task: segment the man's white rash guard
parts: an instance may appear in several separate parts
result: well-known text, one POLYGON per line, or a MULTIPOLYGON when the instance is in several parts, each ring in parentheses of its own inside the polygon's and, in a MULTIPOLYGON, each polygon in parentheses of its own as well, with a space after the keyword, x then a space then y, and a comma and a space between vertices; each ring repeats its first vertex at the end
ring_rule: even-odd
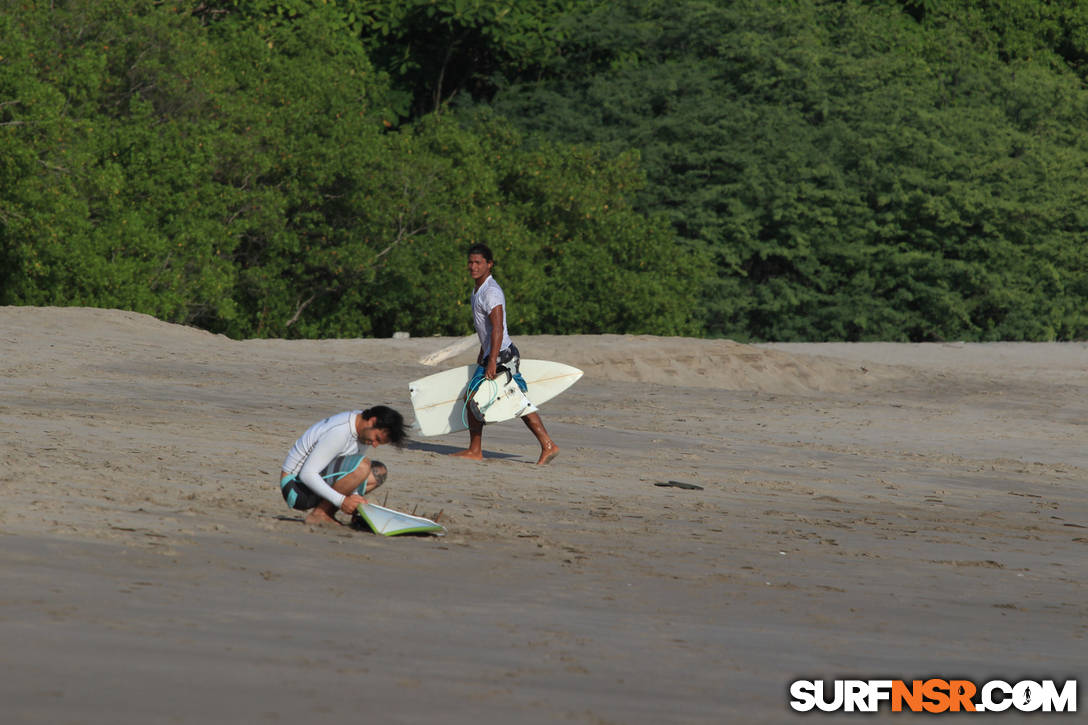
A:
POLYGON ((357 454, 366 449, 359 441, 356 426, 356 419, 363 411, 347 411, 329 417, 313 425, 297 440, 288 453, 283 465, 283 471, 293 474, 316 494, 329 501, 339 508, 347 496, 336 491, 324 481, 321 475, 322 470, 337 457, 357 454))

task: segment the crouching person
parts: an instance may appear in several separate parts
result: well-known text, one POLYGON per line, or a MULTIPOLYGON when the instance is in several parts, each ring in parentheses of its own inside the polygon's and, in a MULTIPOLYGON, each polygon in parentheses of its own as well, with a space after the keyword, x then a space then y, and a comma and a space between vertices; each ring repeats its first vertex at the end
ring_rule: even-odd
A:
POLYGON ((282 495, 290 508, 309 512, 305 519, 307 524, 338 523, 335 516, 338 510, 350 515, 362 504, 367 503, 364 495, 381 486, 389 473, 383 464, 367 457, 368 449, 389 443, 399 447, 406 437, 402 414, 386 406, 379 405, 368 409, 342 412, 314 424, 293 444, 283 464, 279 480, 282 495))

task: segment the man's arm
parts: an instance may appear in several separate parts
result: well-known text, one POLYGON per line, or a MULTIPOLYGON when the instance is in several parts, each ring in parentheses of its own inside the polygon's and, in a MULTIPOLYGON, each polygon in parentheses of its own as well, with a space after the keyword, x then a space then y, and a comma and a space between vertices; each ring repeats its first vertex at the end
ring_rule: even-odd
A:
POLYGON ((299 479, 316 494, 327 500, 339 509, 344 502, 345 496, 335 490, 325 482, 321 475, 321 471, 334 460, 337 454, 342 449, 342 443, 336 440, 337 436, 326 436, 320 440, 310 453, 298 475, 299 479))
POLYGON ((488 361, 484 376, 489 380, 493 380, 497 374, 497 360, 501 349, 503 333, 503 305, 498 305, 493 308, 489 314, 489 322, 491 326, 490 347, 488 361))

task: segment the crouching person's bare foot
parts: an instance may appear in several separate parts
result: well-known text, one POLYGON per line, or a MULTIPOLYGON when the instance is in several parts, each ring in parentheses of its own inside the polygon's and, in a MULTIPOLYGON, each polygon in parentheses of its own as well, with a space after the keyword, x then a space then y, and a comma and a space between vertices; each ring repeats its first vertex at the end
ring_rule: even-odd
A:
POLYGON ((320 524, 325 525, 340 525, 340 522, 334 517, 319 508, 312 509, 303 521, 307 524, 314 525, 320 524))
MULTIPOLYGON (((304 520, 306 524, 341 525, 335 517, 337 509, 331 502, 321 501, 309 513, 304 520)), ((341 505, 340 509, 349 514, 354 512, 358 506, 367 502, 364 498, 356 494, 346 495, 341 505)))

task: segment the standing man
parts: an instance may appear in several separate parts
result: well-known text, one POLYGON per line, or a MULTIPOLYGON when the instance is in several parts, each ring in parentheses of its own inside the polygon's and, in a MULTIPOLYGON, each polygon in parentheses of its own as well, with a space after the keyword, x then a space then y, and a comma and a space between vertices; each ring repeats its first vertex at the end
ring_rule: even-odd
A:
POLYGON ((334 516, 338 509, 351 516, 361 504, 367 503, 363 495, 382 485, 388 474, 387 468, 378 461, 372 461, 363 453, 366 449, 389 443, 400 446, 405 437, 403 419, 400 413, 386 406, 379 405, 365 410, 346 411, 329 417, 311 426, 292 446, 282 466, 279 482, 282 495, 290 508, 310 511, 305 520, 308 524, 339 523, 334 516))
MULTIPOLYGON (((524 394, 529 388, 519 372, 520 353, 510 338, 507 330, 504 292, 491 275, 494 262, 490 248, 484 244, 476 244, 468 250, 468 270, 475 284, 471 299, 473 322, 481 345, 475 372, 468 388, 469 395, 478 388, 484 379, 494 381, 500 367, 508 370, 524 394)), ((559 447, 551 440, 534 406, 534 411, 521 418, 539 442, 542 450, 537 465, 547 464, 559 454, 559 447)), ((482 433, 484 422, 475 416, 471 406, 467 406, 466 416, 470 434, 469 448, 451 455, 476 460, 482 459, 482 433)))

